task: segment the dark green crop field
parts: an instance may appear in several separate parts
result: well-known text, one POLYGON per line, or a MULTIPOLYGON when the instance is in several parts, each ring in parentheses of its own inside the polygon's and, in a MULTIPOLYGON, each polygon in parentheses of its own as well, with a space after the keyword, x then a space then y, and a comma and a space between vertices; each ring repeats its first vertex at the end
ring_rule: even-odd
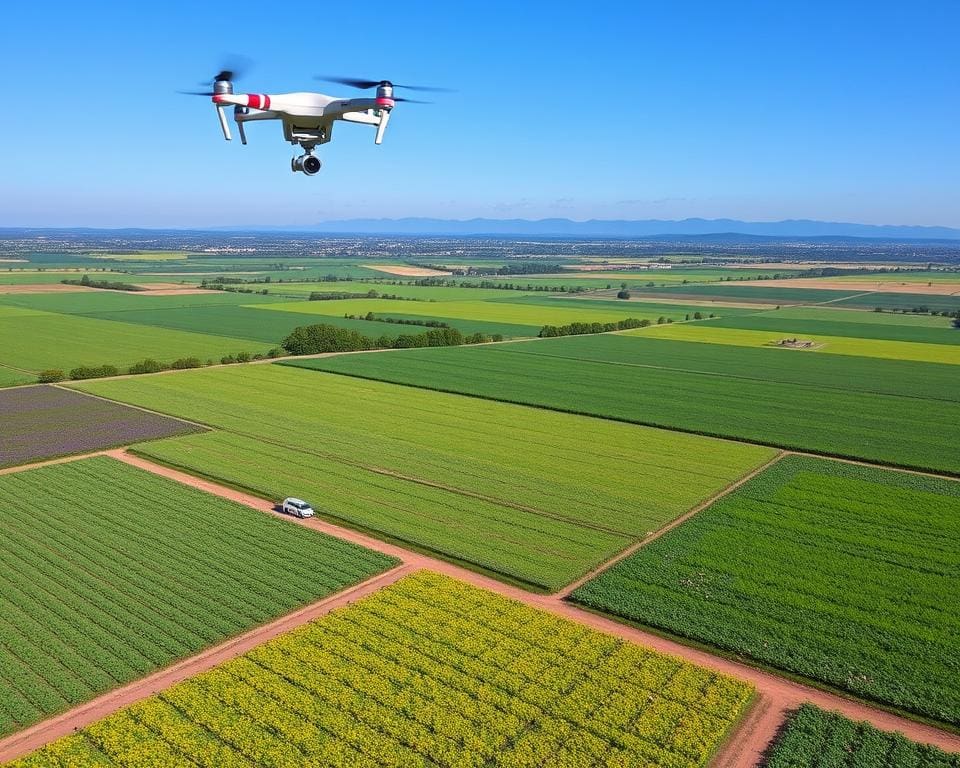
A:
POLYGON ((960 650, 960 603, 947 597, 960 594, 960 482, 792 455, 783 459, 737 490, 578 589, 572 598, 586 605, 726 650, 876 701, 955 725, 960 723, 960 679, 955 666, 960 650))
POLYGON ((846 322, 833 319, 799 318, 779 317, 776 310, 747 316, 723 317, 708 321, 710 325, 727 328, 783 332, 792 336, 798 335, 815 339, 819 336, 837 336, 866 339, 877 339, 953 345, 960 345, 960 331, 951 327, 949 319, 943 317, 941 327, 886 323, 846 322))
POLYGON ((314 369, 707 434, 737 438, 789 448, 960 474, 960 457, 956 450, 956 424, 960 423, 960 393, 956 366, 847 356, 832 356, 611 335, 595 335, 469 348, 423 349, 385 355, 357 355, 295 361, 290 364, 314 369))
POLYGON ((0 476, 0 649, 0 736, 8 734, 248 629, 387 569, 393 559, 155 476, 109 458, 98 457, 0 476))
POLYGON ((960 768, 960 754, 948 754, 934 747, 913 742, 901 735, 881 731, 864 722, 854 722, 837 713, 826 712, 810 704, 805 704, 791 716, 765 764, 767 768, 820 768, 826 766, 848 766, 852 768, 960 768))
POLYGON ((844 307, 871 308, 878 306, 888 309, 898 309, 909 310, 919 307, 925 307, 935 311, 953 311, 960 310, 960 295, 944 295, 893 293, 878 293, 854 296, 836 303, 836 306, 844 307))
MULTIPOLYGON (((636 291, 635 295, 656 298, 663 301, 682 301, 687 302, 700 300, 733 301, 742 301, 773 304, 810 304, 837 300, 862 292, 855 290, 839 290, 816 288, 788 288, 753 284, 743 285, 736 282, 677 285, 654 288, 646 288, 636 291)), ((802 286, 802 282, 798 280, 798 286, 802 286)))

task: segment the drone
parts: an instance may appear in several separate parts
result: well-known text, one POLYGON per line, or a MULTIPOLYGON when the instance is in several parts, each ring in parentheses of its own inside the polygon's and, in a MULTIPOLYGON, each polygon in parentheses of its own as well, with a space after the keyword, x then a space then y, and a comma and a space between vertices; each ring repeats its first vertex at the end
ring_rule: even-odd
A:
POLYGON ((262 94, 234 93, 235 71, 224 68, 213 77, 212 91, 180 91, 185 94, 210 97, 216 109, 225 140, 230 141, 232 137, 224 107, 233 106, 233 113, 242 145, 247 143, 244 125, 248 121, 281 120, 285 140, 302 148, 305 153, 291 160, 291 170, 311 177, 320 171, 322 163, 315 153, 316 147, 331 141, 334 122, 339 120, 376 127, 375 144, 380 145, 392 111, 397 102, 430 103, 393 95, 396 87, 410 90, 443 92, 449 89, 395 84, 388 80, 371 80, 337 77, 318 77, 314 79, 345 85, 362 90, 376 89, 374 98, 341 98, 313 92, 298 92, 279 94, 262 94))

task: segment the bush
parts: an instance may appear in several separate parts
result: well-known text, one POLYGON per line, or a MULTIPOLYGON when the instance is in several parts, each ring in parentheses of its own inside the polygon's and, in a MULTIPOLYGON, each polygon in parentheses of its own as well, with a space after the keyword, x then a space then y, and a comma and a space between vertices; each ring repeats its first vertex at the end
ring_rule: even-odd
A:
POLYGON ((50 369, 39 372, 38 376, 38 383, 55 383, 64 380, 66 377, 63 370, 55 369, 50 369))
POLYGON ((276 358, 281 357, 285 355, 285 350, 279 347, 275 347, 268 350, 265 357, 272 358, 276 358))
POLYGON ((617 294, 617 298, 627 300, 625 299, 630 299, 631 295, 629 291, 625 289, 621 289, 617 294))
POLYGON ((283 348, 292 355, 318 354, 328 352, 341 352, 365 350, 373 348, 373 342, 367 337, 355 331, 323 323, 313 325, 297 327, 282 343, 283 348))
POLYGON ((198 357, 190 357, 188 358, 182 358, 174 361, 170 367, 177 370, 197 368, 202 367, 203 363, 198 357))
POLYGON ((220 362, 225 365, 230 364, 236 363, 237 361, 232 355, 228 355, 221 358, 220 362))
POLYGON ((135 364, 128 369, 128 374, 146 374, 159 372, 165 370, 167 366, 153 359, 148 358, 135 364))
POLYGON ((70 378, 75 380, 114 376, 119 374, 117 367, 110 365, 103 365, 101 366, 80 366, 70 371, 70 378))
POLYGON ((250 362, 252 358, 250 353, 246 352, 239 352, 235 357, 236 362, 243 363, 250 362))

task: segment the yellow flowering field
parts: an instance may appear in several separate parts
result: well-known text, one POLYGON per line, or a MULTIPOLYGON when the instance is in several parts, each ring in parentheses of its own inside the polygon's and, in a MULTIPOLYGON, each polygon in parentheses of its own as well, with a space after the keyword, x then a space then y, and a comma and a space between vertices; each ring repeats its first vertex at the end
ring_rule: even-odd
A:
POLYGON ((298 766, 375 765, 434 766, 650 766, 684 768, 704 767, 751 700, 752 688, 747 684, 606 635, 443 576, 421 571, 371 596, 261 646, 240 657, 118 712, 13 764, 21 768, 32 766, 298 766))

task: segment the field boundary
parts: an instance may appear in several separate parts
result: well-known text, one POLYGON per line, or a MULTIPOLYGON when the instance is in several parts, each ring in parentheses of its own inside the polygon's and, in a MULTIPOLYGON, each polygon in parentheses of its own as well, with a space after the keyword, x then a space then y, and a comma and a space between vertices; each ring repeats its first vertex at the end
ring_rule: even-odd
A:
POLYGON ((393 583, 409 572, 410 566, 402 563, 389 570, 224 642, 133 682, 113 690, 77 707, 45 720, 0 740, 0 763, 11 761, 90 724, 110 714, 244 653, 265 642, 393 583))
POLYGON ((565 599, 574 591, 588 581, 599 575, 645 546, 682 524, 717 501, 733 492, 787 456, 790 452, 779 450, 776 455, 761 465, 751 470, 681 515, 660 528, 656 531, 635 543, 583 576, 572 582, 554 594, 557 598, 565 599))
MULTIPOLYGON (((242 492, 137 457, 118 449, 107 454, 140 468, 287 520, 291 524, 303 525, 401 559, 398 567, 307 608, 319 609, 340 600, 342 604, 361 596, 361 589, 373 591, 404 574, 423 569, 441 573, 605 633, 751 683, 757 690, 759 709, 748 714, 732 732, 715 757, 716 768, 759 763, 790 710, 807 701, 887 731, 899 731, 915 741, 931 744, 948 751, 960 752, 960 735, 784 676, 644 629, 582 608, 553 595, 536 594, 436 558, 423 555, 316 518, 301 520, 278 514, 271 503, 242 492)), ((129 703, 116 698, 115 690, 113 698, 101 697, 96 713, 90 702, 0 741, 0 760, 12 759, 110 713, 129 703)), ((192 657, 123 688, 126 695, 136 694, 137 699, 149 696, 191 674, 182 672, 199 657, 192 657)), ((290 615, 277 621, 290 621, 290 615)))

